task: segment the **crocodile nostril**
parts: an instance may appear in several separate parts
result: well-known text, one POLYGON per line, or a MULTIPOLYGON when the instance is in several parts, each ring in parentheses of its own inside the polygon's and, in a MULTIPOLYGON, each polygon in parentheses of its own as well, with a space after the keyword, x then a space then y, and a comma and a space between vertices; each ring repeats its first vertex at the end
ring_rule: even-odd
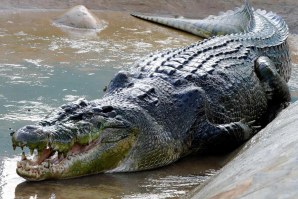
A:
POLYGON ((111 106, 103 106, 102 108, 102 112, 105 113, 107 113, 112 111, 115 109, 111 106))
POLYGON ((25 127, 27 130, 32 130, 30 131, 34 130, 37 130, 38 128, 36 126, 32 125, 28 125, 25 127))
POLYGON ((75 114, 70 116, 69 118, 72 120, 82 120, 83 118, 83 113, 77 113, 75 114))
POLYGON ((80 100, 79 103, 80 106, 85 107, 89 104, 88 103, 86 100, 80 100))

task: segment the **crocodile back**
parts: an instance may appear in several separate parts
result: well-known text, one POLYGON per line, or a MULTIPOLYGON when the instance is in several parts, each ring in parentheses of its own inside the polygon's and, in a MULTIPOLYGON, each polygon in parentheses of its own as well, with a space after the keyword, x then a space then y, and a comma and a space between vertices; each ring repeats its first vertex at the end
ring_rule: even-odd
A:
POLYGON ((130 71, 118 73, 107 88, 107 92, 101 103, 114 105, 121 101, 116 109, 122 109, 122 103, 133 104, 139 108, 138 112, 146 113, 146 118, 162 130, 151 131, 145 136, 161 136, 155 132, 163 131, 163 135, 175 138, 174 146, 186 141, 193 130, 199 131, 198 135, 203 136, 204 133, 210 133, 210 129, 203 129, 206 122, 213 125, 222 125, 242 121, 255 121, 254 126, 265 126, 268 122, 268 117, 269 104, 266 93, 255 71, 255 62, 261 56, 267 56, 273 61, 281 77, 287 81, 290 76, 291 67, 287 40, 288 28, 283 20, 274 14, 259 10, 254 11, 248 4, 244 4, 245 12, 234 12, 227 17, 224 13, 221 17, 226 20, 234 14, 246 15, 246 26, 241 28, 239 32, 222 35, 218 35, 220 29, 216 24, 217 19, 215 16, 212 27, 216 36, 211 37, 183 48, 167 50, 153 53, 139 60, 130 71))
MULTIPOLYGON (((197 35, 201 37, 210 38, 224 35, 239 41, 248 47, 255 48, 259 56, 267 56, 274 62, 279 73, 287 82, 289 80, 291 73, 291 62, 289 54, 289 48, 287 43, 288 31, 287 25, 283 19, 275 13, 262 10, 254 10, 249 4, 248 0, 244 0, 244 5, 239 8, 220 13, 216 16, 212 15, 204 19, 197 19, 177 18, 153 16, 138 14, 133 14, 133 16, 182 30, 197 35)), ((227 39, 225 36, 223 40, 227 39)))

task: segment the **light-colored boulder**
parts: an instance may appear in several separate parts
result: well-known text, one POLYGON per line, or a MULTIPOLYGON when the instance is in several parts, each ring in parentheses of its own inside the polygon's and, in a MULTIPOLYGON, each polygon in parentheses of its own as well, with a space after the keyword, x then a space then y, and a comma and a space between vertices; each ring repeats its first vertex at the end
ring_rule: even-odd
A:
POLYGON ((54 19, 54 24, 60 26, 64 26, 73 28, 86 29, 90 29, 94 30, 98 29, 102 29, 106 24, 103 20, 100 20, 91 12, 84 6, 82 5, 78 5, 65 12, 64 14, 55 20, 54 19))
POLYGON ((217 175, 212 178, 209 182, 193 191, 187 198, 202 198, 206 199, 210 198, 214 199, 235 198, 298 198, 298 101, 280 113, 280 115, 265 128, 244 145, 242 149, 234 159, 221 169, 217 175))

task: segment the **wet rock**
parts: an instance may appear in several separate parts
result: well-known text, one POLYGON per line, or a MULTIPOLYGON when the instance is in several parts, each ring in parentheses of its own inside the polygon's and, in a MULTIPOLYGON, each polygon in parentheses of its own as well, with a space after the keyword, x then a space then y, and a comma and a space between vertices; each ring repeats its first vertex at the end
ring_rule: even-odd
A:
POLYGON ((72 8, 66 12, 61 16, 58 19, 54 20, 54 24, 59 26, 60 25, 68 27, 83 29, 91 29, 95 30, 97 29, 101 29, 107 24, 102 20, 100 20, 84 6, 83 5, 79 5, 72 8))
POLYGON ((232 161, 227 164, 220 172, 205 185, 197 188, 188 198, 222 198, 297 198, 298 196, 298 148, 298 101, 283 111, 276 119, 244 145, 244 146, 232 161))

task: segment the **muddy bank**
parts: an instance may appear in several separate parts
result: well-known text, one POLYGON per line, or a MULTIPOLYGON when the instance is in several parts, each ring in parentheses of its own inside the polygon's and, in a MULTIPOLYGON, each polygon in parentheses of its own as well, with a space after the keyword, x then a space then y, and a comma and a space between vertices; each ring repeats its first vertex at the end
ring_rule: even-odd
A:
MULTIPOLYGON (((31 9, 67 9, 80 4, 85 5, 88 9, 99 10, 112 10, 116 11, 139 12, 158 14, 180 15, 195 18, 200 18, 226 10, 231 9, 242 4, 242 0, 215 1, 201 0, 162 0, 164 1, 156 0, 147 1, 133 0, 67 0, 63 1, 55 0, 2 0, 1 2, 0 9, 10 9, 14 8, 31 9)), ((288 24, 292 33, 298 33, 298 0, 273 0, 269 1, 265 0, 250 0, 253 7, 275 12, 284 17, 288 24)))

